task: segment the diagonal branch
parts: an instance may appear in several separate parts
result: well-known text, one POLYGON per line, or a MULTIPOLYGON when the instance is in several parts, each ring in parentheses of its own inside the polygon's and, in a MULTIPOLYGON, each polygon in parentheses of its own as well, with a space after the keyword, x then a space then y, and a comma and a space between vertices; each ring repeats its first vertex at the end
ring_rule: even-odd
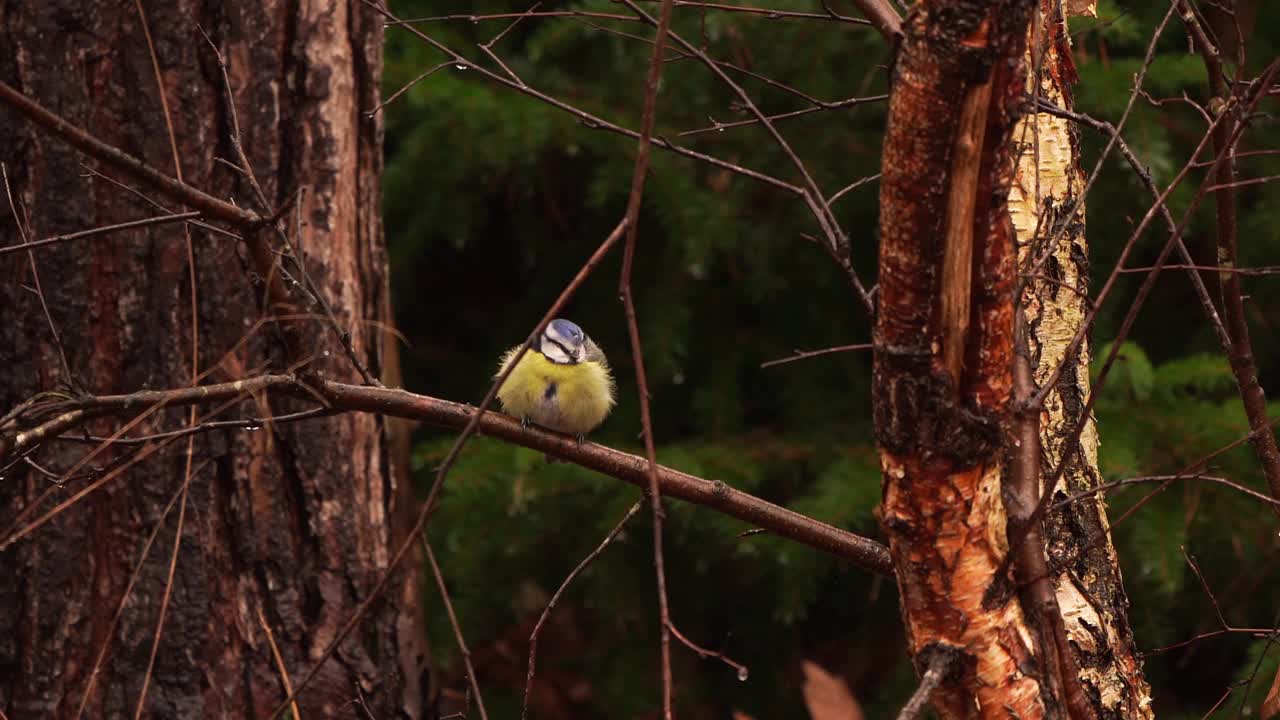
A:
POLYGON ((152 186, 166 195, 202 212, 207 217, 242 227, 251 227, 261 223, 262 219, 257 214, 216 198, 160 171, 131 155, 98 139, 83 129, 47 109, 6 83, 0 80, 0 100, 14 109, 34 123, 50 131, 86 154, 152 186))

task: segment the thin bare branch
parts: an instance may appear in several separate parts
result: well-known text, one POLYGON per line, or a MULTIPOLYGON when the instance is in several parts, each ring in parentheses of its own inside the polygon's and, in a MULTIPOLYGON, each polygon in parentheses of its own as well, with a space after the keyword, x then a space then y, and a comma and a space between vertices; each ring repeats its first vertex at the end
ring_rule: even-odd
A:
MULTIPOLYGON (((812 107, 776 114, 764 116, 770 121, 774 121, 793 118, 827 110, 850 107, 871 102, 879 102, 887 99, 889 95, 876 95, 876 96, 848 98, 840 101, 815 103, 812 107)), ((682 137, 715 132, 722 132, 726 129, 761 124, 761 120, 756 118, 725 123, 719 122, 709 116, 710 126, 683 131, 677 134, 682 137)), ((833 196, 828 202, 833 202, 842 192, 833 196)), ((719 60, 717 64, 724 65, 719 60)))
POLYGON ((400 88, 385 100, 380 103, 375 107, 364 114, 371 117, 377 114, 420 82, 441 69, 447 67, 452 63, 449 61, 444 61, 423 71, 413 79, 400 88))
POLYGON ((850 192, 865 184, 877 181, 881 178, 881 172, 876 174, 859 179, 839 190, 828 199, 828 204, 833 204, 839 199, 850 192))
POLYGON ((173 198, 202 212, 205 217, 223 221, 243 228, 257 225, 262 219, 256 214, 216 198, 153 168, 141 160, 99 140, 84 130, 46 109, 5 82, 0 81, 0 100, 36 124, 50 131, 91 157, 120 170, 173 198))
POLYGON ((529 644, 528 666, 521 715, 521 720, 526 719, 535 674, 538 637, 551 612, 574 579, 610 545, 619 535, 627 524, 641 509, 643 500, 638 500, 630 508, 596 548, 583 559, 568 575, 553 595, 539 617, 530 635, 529 644))
POLYGON ((838 346, 810 351, 794 350, 792 356, 764 362, 760 365, 762 369, 801 360, 830 354, 874 349, 874 345, 869 343, 838 346))
POLYGON ((169 514, 180 498, 185 498, 191 479, 203 469, 203 465, 194 471, 174 493, 156 521, 152 531, 143 545, 141 552, 110 621, 90 672, 74 720, 79 720, 82 716, 95 687, 100 669, 114 637, 116 629, 144 567, 153 545, 169 514))
MULTIPOLYGON (((826 249, 848 277, 851 284, 869 314, 874 316, 875 308, 871 294, 867 291, 853 267, 850 245, 827 201, 803 162, 767 116, 761 111, 751 98, 719 65, 696 46, 672 30, 670 36, 686 54, 693 55, 736 95, 747 109, 764 127, 795 168, 803 180, 803 197, 827 240, 826 249)), ((618 0, 656 28, 659 22, 646 12, 633 0, 618 0)))
MULTIPOLYGON (((77 391, 83 391, 81 384, 71 371, 61 339, 61 336, 54 322, 45 297, 34 252, 28 249, 27 253, 34 291, 42 310, 61 364, 67 386, 77 391)), ((21 246, 29 246, 25 224, 13 197, 5 164, 0 163, 0 176, 3 180, 5 191, 21 241, 21 246)))
MULTIPOLYGON (((589 128, 604 130, 638 140, 640 133, 610 122, 526 85, 519 84, 502 75, 476 64, 447 46, 432 38, 411 25, 403 25, 405 29, 426 43, 449 57, 450 62, 489 80, 556 108, 576 118, 589 128)), ((770 185, 796 195, 805 195, 803 188, 775 177, 677 145, 663 138, 657 137, 652 139, 652 145, 666 150, 674 154, 708 164, 770 185)), ((398 18, 387 9, 373 0, 360 0, 367 6, 384 16, 390 22, 399 22, 398 18)))
POLYGON ((470 651, 463 636, 446 584, 430 543, 424 531, 419 536, 453 631, 464 665, 471 691, 475 698, 480 715, 482 720, 487 720, 487 714, 472 661, 470 651))
MULTIPOLYGON (((860 25, 876 25, 870 20, 847 16, 837 13, 824 3, 825 13, 798 12, 772 8, 742 5, 733 5, 695 0, 674 0, 674 6, 696 8, 757 16, 769 19, 782 19, 787 18, 821 20, 828 20, 860 25)), ((880 5, 880 0, 857 0, 859 5, 880 5)), ((662 0, 644 0, 648 2, 659 2, 662 0)), ((890 8, 889 13, 896 14, 890 8)), ((617 3, 622 0, 612 0, 617 3)))
MULTIPOLYGON (((290 681, 288 671, 273 634, 260 605, 256 605, 255 610, 259 623, 267 639, 281 682, 285 695, 292 695, 292 685, 290 681)), ((290 707, 293 716, 292 720, 303 720, 296 701, 290 707)))
POLYGON ((1222 477, 1197 473, 1183 473, 1171 475, 1156 475, 1127 478, 1102 484, 1088 490, 1081 491, 1053 504, 1052 508, 1059 508, 1116 488, 1143 484, 1158 483, 1166 484, 1181 480, 1199 480, 1227 487, 1273 507, 1280 507, 1280 500, 1254 490, 1245 486, 1222 477))
POLYGON ((195 211, 159 216, 98 227, 86 230, 57 235, 8 247, 0 248, 0 255, 25 250, 30 250, 58 243, 86 238, 114 232, 199 218, 201 213, 195 211))
POLYGON ((955 659, 952 653, 938 651, 933 654, 916 690, 897 716, 897 720, 915 720, 922 715, 933 693, 940 685, 950 672, 955 659))

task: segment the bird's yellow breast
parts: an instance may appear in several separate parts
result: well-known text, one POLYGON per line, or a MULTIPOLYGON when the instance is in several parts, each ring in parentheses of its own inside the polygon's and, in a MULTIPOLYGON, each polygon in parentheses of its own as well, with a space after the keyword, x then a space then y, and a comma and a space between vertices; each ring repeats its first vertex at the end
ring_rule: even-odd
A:
MULTIPOLYGON (((614 384, 607 364, 601 361, 589 361, 573 364, 554 364, 539 352, 528 350, 500 388, 497 396, 505 412, 553 430, 578 435, 585 434, 600 425, 609 413, 614 403, 614 384)), ((505 354, 498 374, 504 370, 518 351, 518 347, 505 354)))

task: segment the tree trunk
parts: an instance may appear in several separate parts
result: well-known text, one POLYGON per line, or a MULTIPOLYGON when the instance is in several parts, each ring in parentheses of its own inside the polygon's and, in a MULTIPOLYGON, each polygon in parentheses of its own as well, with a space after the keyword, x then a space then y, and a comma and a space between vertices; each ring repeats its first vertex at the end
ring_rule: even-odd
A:
MULTIPOLYGON (((1057 240, 1042 274, 1032 279, 1022 299, 1036 387, 1048 382, 1088 314, 1088 250, 1083 203, 1074 208, 1084 189, 1077 128, 1066 120, 1044 113, 1029 113, 1014 131, 1019 161, 1008 204, 1018 239, 1019 267, 1026 267, 1028 255, 1043 255, 1048 240, 1057 240)), ((1047 513, 1044 526, 1050 572, 1077 673, 1098 718, 1150 719, 1150 690, 1143 677, 1128 620, 1128 606, 1102 496, 1092 496, 1047 513)), ((1048 394, 1040 417, 1041 477, 1046 483, 1064 460, 1068 463, 1052 499, 1056 503, 1103 483, 1098 467, 1098 435, 1091 417, 1076 443, 1067 445, 1090 396, 1088 344, 1084 344, 1048 394)), ((1027 90, 1056 105, 1072 109, 1072 85, 1076 82, 1062 0, 1042 0, 1039 39, 1028 51, 1029 66, 1043 68, 1038 78, 1028 78, 1027 90)))
MULTIPOLYGON (((189 436, 169 443, 0 553, 0 708, 12 718, 84 716, 144 717, 266 717, 298 683, 371 590, 393 551, 407 480, 392 469, 384 425, 372 414, 352 413, 294 423, 269 423, 259 432, 231 429, 189 436), (163 611, 163 633, 149 674, 152 644, 163 611), (164 601, 179 526, 171 597, 164 601), (141 558, 136 587, 124 593, 141 558)), ((258 209, 246 175, 215 159, 235 161, 229 109, 215 51, 200 33, 206 31, 226 60, 245 152, 269 203, 279 207, 304 190, 286 214, 290 237, 358 357, 376 374, 383 368, 387 337, 367 321, 385 317, 386 259, 379 213, 382 126, 361 112, 376 105, 381 71, 382 22, 358 3, 222 2, 11 3, 0 0, 0 78, 94 135, 219 198, 258 209), (173 130, 168 127, 149 46, 152 41, 173 130)), ((188 244, 182 225, 168 224, 66 242, 0 257, 5 322, 0 329, 0 408, 7 410, 40 391, 119 393, 191 383, 193 338, 204 382, 233 380, 264 366, 284 368, 303 360, 327 378, 355 379, 335 334, 320 320, 303 320, 297 328, 310 358, 289 357, 276 326, 256 324, 263 314, 263 280, 242 243, 198 226, 190 228, 197 310, 192 317, 188 244), (34 291, 41 287, 55 334, 34 291)), ((420 716, 419 661, 413 574, 403 570, 298 700, 302 717, 355 715, 346 705, 362 696, 375 717, 420 716)), ((84 171, 96 165, 48 134, 0 108, 0 150, 28 240, 166 213, 138 195, 84 171)), ((33 465, 14 465, 0 482, 0 513, 8 536, 138 453, 141 445, 116 445, 100 453, 61 489, 33 465)), ((262 397, 201 411, 201 420, 292 413, 304 405, 262 397)), ((96 446, 65 441, 48 443, 30 458, 40 467, 60 475, 96 446)), ((126 437, 178 429, 190 421, 187 410, 159 410, 148 414, 126 437)), ((22 242, 6 199, 0 196, 3 245, 22 242)), ((110 435, 119 425, 104 421, 88 425, 94 435, 110 435)), ((172 212, 184 209, 163 196, 138 188, 172 212)))
POLYGON ((943 718, 998 717, 1040 718, 1047 711, 1033 656, 1033 639, 1008 572, 1005 510, 1001 498, 1002 467, 1009 415, 1013 342, 1014 236, 1005 201, 1013 167, 1010 138, 1024 86, 1023 50, 1033 3, 1025 0, 920 0, 908 15, 895 72, 883 155, 880 206, 880 274, 873 395, 884 486, 882 521, 894 561, 911 654, 921 670, 943 658, 951 671, 932 699, 943 718))

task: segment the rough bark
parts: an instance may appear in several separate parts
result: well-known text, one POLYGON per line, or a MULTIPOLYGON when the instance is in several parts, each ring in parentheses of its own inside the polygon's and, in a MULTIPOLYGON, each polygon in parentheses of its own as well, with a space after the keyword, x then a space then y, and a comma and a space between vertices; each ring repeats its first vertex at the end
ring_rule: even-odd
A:
MULTIPOLYGON (((142 715, 150 717, 262 717, 283 699, 282 679, 258 615, 265 619, 293 682, 311 667, 387 565, 406 480, 393 469, 384 427, 374 415, 350 413, 310 422, 198 435, 172 596, 142 715)), ((271 203, 279 204, 306 187, 289 224, 309 269, 363 362, 379 373, 387 338, 367 321, 385 316, 386 260, 378 212, 382 125, 359 112, 376 104, 381 70, 382 22, 358 3, 226 2, 144 2, 186 182, 247 207, 255 205, 245 177, 214 159, 234 159, 221 74, 202 27, 226 56, 245 151, 271 203)), ((161 514, 184 480, 186 441, 173 443, 0 555, 0 707, 11 717, 72 717, 80 704, 100 647, 110 644, 86 705, 85 717, 132 717, 143 684, 179 513, 161 514), (110 624, 149 532, 161 528, 117 627, 110 624)), ((41 248, 35 255, 42 287, 74 380, 91 393, 122 393, 148 387, 180 387, 190 382, 192 332, 186 243, 180 225, 167 225, 41 248)), ((134 3, 0 3, 0 78, 109 142, 172 174, 173 156, 141 17, 134 3)), ((378 717, 419 716, 419 656, 413 576, 404 573, 298 700, 302 717, 334 717, 360 693, 378 717)), ((153 205, 99 178, 86 178, 77 152, 0 108, 0 152, 32 239, 160 213, 153 205)), ((289 362, 280 334, 267 329, 236 347, 262 313, 262 284, 242 246, 224 236, 193 227, 200 368, 213 382, 289 362)), ((0 258, 0 305, 7 311, 0 332, 0 406, 7 409, 37 392, 72 388, 37 298, 27 258, 21 252, 0 258)), ((29 466, 18 465, 0 481, 0 518, 16 518, 49 488, 50 480, 29 466)), ((302 328, 317 371, 336 379, 355 379, 334 336, 316 321, 302 328)), ((55 443, 32 457, 44 468, 64 471, 86 452, 84 444, 55 443)), ((290 412, 291 400, 247 399, 224 416, 290 412)), ((139 424, 138 434, 184 425, 186 410, 160 410, 139 424)), ((18 243, 14 219, 0 201, 0 243, 18 243)), ((43 502, 41 513, 87 482, 82 476, 43 502)), ((116 446, 95 459, 94 466, 122 461, 131 451, 116 446)), ((113 428, 104 421, 90 429, 102 435, 113 428)))
MULTIPOLYGON (((1019 266, 1027 267, 1029 255, 1043 255, 1050 239, 1057 239, 1042 275, 1031 279, 1022 297, 1035 384, 1040 387, 1060 363, 1087 313, 1088 253, 1083 202, 1076 206, 1083 189, 1077 128, 1068 121, 1041 112, 1025 116, 1014 131, 1018 164, 1008 203, 1018 239, 1019 266)), ((1046 514, 1044 525, 1050 572, 1075 668, 1097 718, 1151 718, 1150 691, 1142 674, 1128 620, 1128 602, 1111 538, 1103 498, 1099 494, 1046 514)), ((1102 481, 1098 466, 1098 435, 1092 419, 1081 417, 1089 392, 1089 351, 1086 343, 1047 395, 1039 419, 1040 479, 1050 478, 1065 458, 1063 479, 1054 490, 1054 502, 1098 486, 1102 481), (1082 419, 1087 423, 1077 445, 1065 446, 1073 430, 1082 419)), ((1061 0, 1043 0, 1038 44, 1029 48, 1028 62, 1042 69, 1038 78, 1028 77, 1027 90, 1059 106, 1072 108, 1072 87, 1076 79, 1061 0)))
POLYGON ((932 698, 943 718, 992 717, 1039 718, 1047 712, 1028 628, 1007 569, 1006 517, 1001 497, 1003 447, 1008 427, 1012 364, 1014 237, 1005 202, 1013 168, 1010 137, 1023 92, 1023 50, 1033 3, 1021 1, 921 0, 908 15, 895 72, 882 164, 880 234, 880 308, 876 323, 873 398, 883 472, 882 521, 893 555, 911 651, 921 669, 940 651, 958 656, 948 679, 932 698))

